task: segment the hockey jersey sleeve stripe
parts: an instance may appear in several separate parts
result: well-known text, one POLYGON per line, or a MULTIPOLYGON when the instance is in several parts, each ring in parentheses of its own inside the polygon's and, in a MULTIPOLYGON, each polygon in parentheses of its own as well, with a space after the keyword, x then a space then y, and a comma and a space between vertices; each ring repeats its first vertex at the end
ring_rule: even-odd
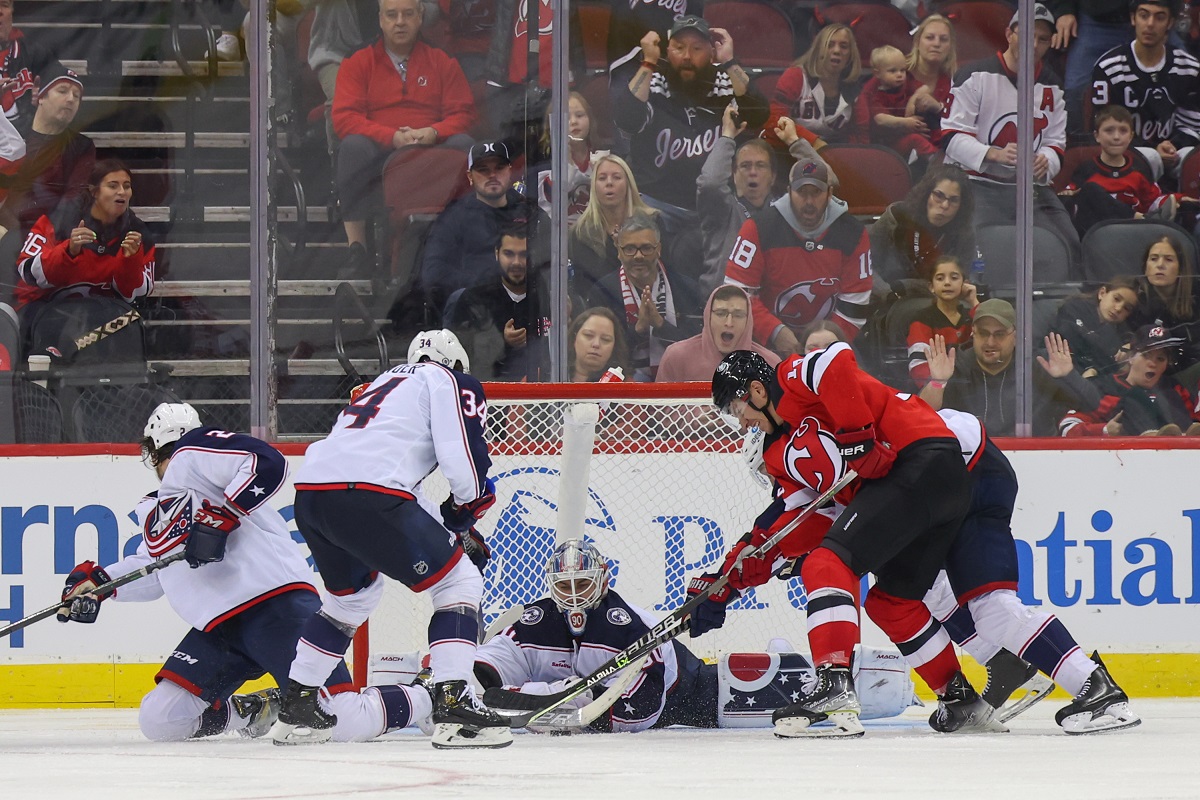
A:
POLYGON ((823 350, 816 351, 805 357, 804 372, 804 382, 807 388, 816 393, 820 394, 820 384, 828 368, 839 354, 850 349, 849 345, 843 342, 838 342, 823 350))

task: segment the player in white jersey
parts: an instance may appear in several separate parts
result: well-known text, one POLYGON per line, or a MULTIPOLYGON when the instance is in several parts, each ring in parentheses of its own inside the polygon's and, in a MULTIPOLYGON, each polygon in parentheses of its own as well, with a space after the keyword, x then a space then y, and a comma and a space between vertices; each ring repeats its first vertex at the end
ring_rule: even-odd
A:
POLYGON ((482 385, 468 374, 469 359, 453 333, 444 330, 418 333, 409 349, 408 363, 383 372, 342 411, 327 438, 310 446, 296 478, 295 520, 308 545, 327 592, 319 612, 311 617, 296 647, 289 685, 272 737, 278 744, 325 742, 337 720, 318 706, 317 689, 340 662, 357 628, 365 622, 382 598, 385 574, 417 592, 429 592, 434 609, 429 625, 430 664, 434 677, 434 747, 502 747, 512 743, 508 722, 479 702, 469 684, 480 629, 479 614, 483 584, 480 570, 488 552, 472 531, 474 524, 495 501, 484 431, 486 404, 482 385), (452 491, 438 509, 422 492, 423 480, 439 466, 452 491), (460 537, 471 542, 479 557, 476 563, 465 557, 460 537))
MULTIPOLYGON (((279 513, 267 503, 286 478, 286 461, 278 451, 257 438, 203 426, 192 405, 163 403, 154 410, 146 426, 142 455, 162 480, 160 491, 140 502, 137 512, 144 536, 135 553, 104 569, 89 561, 76 566, 67 579, 61 621, 95 622, 101 602, 88 592, 96 586, 182 549, 187 563, 173 564, 112 594, 116 601, 150 601, 165 596, 177 614, 192 626, 156 676, 156 687, 142 699, 138 720, 143 734, 156 741, 176 741, 234 731, 246 736, 261 736, 269 730, 279 710, 279 689, 232 695, 244 682, 269 674, 284 687, 298 637, 320 601, 311 580, 312 572, 279 513)), ((358 742, 427 718, 432 704, 426 689, 388 686, 355 692, 344 663, 340 663, 326 682, 321 705, 339 718, 335 739, 358 742)))

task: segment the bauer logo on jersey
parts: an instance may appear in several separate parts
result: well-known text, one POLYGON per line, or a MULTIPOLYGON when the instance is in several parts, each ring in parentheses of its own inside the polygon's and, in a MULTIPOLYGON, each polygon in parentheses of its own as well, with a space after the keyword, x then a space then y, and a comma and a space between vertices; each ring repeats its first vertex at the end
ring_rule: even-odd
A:
POLYGON ((609 608, 607 615, 607 619, 611 624, 623 626, 632 623, 632 618, 628 612, 624 609, 619 607, 609 608))
POLYGON ((147 515, 143 527, 144 536, 148 550, 151 556, 158 558, 185 540, 192 524, 194 509, 199 507, 193 494, 189 492, 184 494, 158 498, 153 507, 147 515))
POLYGON ((543 618, 543 611, 540 607, 534 606, 530 606, 525 609, 520 618, 520 623, 527 625, 534 625, 540 622, 543 618))

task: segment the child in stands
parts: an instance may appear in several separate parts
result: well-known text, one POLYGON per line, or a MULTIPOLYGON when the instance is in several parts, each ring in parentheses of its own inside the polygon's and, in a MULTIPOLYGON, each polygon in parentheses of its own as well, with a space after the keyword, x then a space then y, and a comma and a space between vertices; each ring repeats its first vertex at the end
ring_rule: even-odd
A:
POLYGON ((931 339, 937 334, 943 336, 948 347, 972 342, 972 314, 979 302, 975 286, 966 281, 963 268, 956 257, 947 255, 936 260, 930 283, 930 289, 933 299, 929 306, 921 310, 910 324, 907 337, 910 376, 919 388, 923 388, 930 379, 927 357, 931 339))
POLYGON ((923 164, 938 150, 929 139, 930 129, 922 117, 906 113, 911 95, 907 89, 907 58, 898 48, 888 45, 873 49, 871 57, 872 78, 867 81, 857 100, 853 116, 855 127, 852 142, 878 144, 895 150, 910 163, 918 160, 923 164))
POLYGON ((1138 281, 1135 276, 1117 276, 1106 282, 1096 291, 1083 293, 1066 299, 1058 311, 1051 331, 1059 334, 1067 341, 1076 367, 1085 378, 1115 371, 1117 354, 1132 332, 1127 321, 1139 302, 1138 281))

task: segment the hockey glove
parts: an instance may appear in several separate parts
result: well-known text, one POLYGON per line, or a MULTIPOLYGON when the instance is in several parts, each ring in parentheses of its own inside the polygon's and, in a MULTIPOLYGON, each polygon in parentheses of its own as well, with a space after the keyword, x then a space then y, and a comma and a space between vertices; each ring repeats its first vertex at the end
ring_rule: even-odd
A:
POLYGON ((481 519, 495 502, 495 482, 490 478, 486 480, 483 494, 473 500, 463 504, 456 504, 452 493, 441 505, 440 509, 445 527, 449 530, 461 534, 470 530, 477 521, 481 519))
POLYGON ((101 598, 87 595, 99 586, 112 580, 106 571, 89 559, 75 566, 66 578, 65 585, 61 596, 63 604, 57 613, 57 619, 62 622, 74 621, 84 623, 94 623, 97 619, 101 598))
MULTIPOLYGON (((727 583, 721 590, 711 595, 691 612, 688 622, 690 636, 694 638, 723 626, 726 616, 726 605, 741 595, 727 583)), ((706 592, 719 576, 715 574, 708 573, 692 579, 687 589, 689 600, 706 592)))
POLYGON ((222 561, 224 557, 228 536, 241 524, 235 512, 223 506, 216 506, 205 500, 200 508, 195 514, 184 548, 185 559, 191 568, 198 568, 204 564, 222 561))
POLYGON ((772 575, 772 565, 779 553, 778 547, 766 552, 760 552, 755 555, 746 555, 743 551, 752 546, 758 546, 766 539, 766 531, 757 528, 739 539, 730 550, 723 563, 721 572, 728 576, 730 586, 739 591, 767 583, 772 575))
POLYGON ((849 431, 843 429, 836 432, 835 436, 840 453, 848 465, 854 469, 862 479, 877 479, 887 475, 896 457, 896 453, 877 439, 873 422, 860 429, 849 431))
POLYGON ((464 552, 482 574, 491 556, 490 549, 482 537, 474 527, 466 531, 458 534, 464 552))

